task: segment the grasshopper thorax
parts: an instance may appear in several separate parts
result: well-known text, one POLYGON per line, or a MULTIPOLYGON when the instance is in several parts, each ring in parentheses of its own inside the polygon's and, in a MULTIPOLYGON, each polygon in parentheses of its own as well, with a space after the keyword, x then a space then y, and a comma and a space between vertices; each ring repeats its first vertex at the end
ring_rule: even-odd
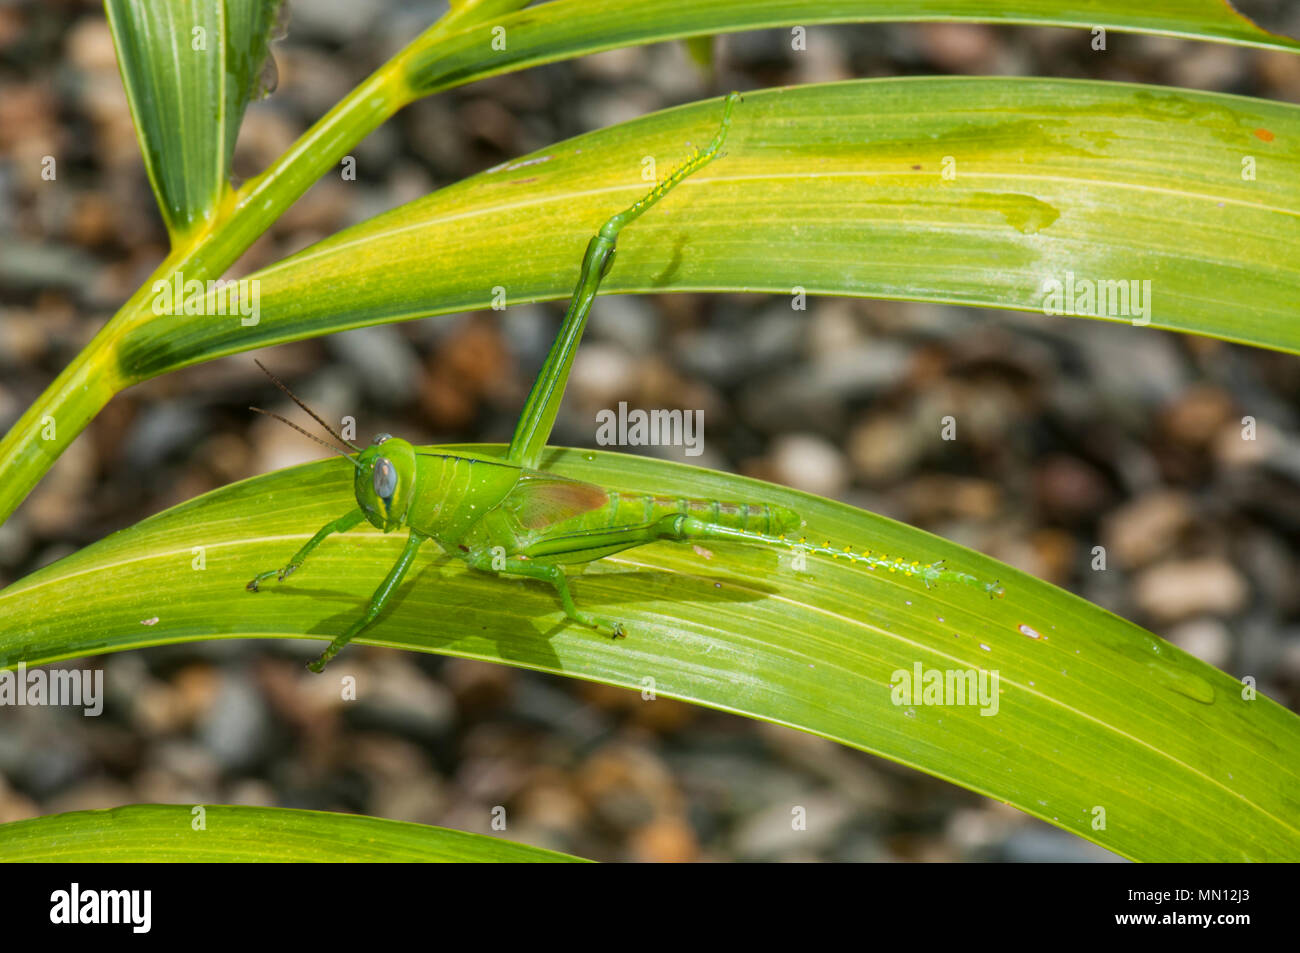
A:
POLYGON ((416 495, 417 468, 415 451, 410 442, 384 434, 377 437, 371 445, 358 453, 354 489, 358 504, 371 524, 385 532, 391 532, 405 525, 408 510, 416 495))

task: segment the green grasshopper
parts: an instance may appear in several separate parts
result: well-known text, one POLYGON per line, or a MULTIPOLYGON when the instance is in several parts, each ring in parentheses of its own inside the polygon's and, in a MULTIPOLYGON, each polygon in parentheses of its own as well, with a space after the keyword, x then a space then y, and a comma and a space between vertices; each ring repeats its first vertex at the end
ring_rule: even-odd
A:
POLYGON ((558 336, 531 391, 504 460, 434 453, 382 433, 364 450, 345 440, 269 372, 272 381, 352 453, 334 447, 275 414, 252 408, 282 421, 348 459, 355 469, 354 486, 357 508, 322 527, 283 568, 261 573, 246 585, 254 593, 268 578, 287 579, 328 535, 347 531, 366 520, 385 533, 408 529, 407 544, 359 618, 307 667, 318 673, 338 652, 375 620, 400 584, 422 544, 431 539, 474 569, 551 583, 568 618, 616 639, 625 635, 624 625, 584 613, 574 603, 563 566, 588 562, 653 541, 736 541, 795 549, 866 563, 868 567, 920 577, 928 586, 942 580, 959 581, 1000 597, 1002 588, 944 568, 942 562, 928 565, 806 542, 804 537, 790 537, 804 522, 795 511, 779 505, 668 497, 645 493, 621 493, 537 469, 558 412, 575 354, 600 284, 611 268, 620 231, 721 153, 739 94, 727 96, 721 125, 707 149, 698 151, 635 204, 610 218, 588 244, 573 297, 558 336))

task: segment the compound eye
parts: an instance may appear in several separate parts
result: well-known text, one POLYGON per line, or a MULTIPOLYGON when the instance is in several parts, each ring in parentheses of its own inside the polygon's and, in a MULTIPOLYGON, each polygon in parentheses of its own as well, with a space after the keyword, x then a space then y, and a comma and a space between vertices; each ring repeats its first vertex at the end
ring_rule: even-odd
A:
POLYGON ((391 439, 391 435, 386 433, 381 433, 374 438, 373 444, 377 446, 391 439))
POLYGON ((388 458, 379 457, 375 462, 373 474, 373 484, 376 495, 381 498, 387 500, 391 498, 395 490, 397 482, 397 476, 394 466, 388 458))

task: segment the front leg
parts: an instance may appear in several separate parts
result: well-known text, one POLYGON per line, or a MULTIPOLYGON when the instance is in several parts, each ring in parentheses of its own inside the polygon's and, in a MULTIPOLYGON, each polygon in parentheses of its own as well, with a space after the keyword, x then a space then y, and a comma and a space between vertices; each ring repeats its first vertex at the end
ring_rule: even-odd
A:
POLYGON ((345 646, 373 621, 382 610, 408 570, 420 546, 428 538, 412 530, 401 555, 373 595, 364 615, 343 634, 333 640, 319 658, 308 665, 309 670, 319 674, 328 662, 345 646))
POLYGON ((297 570, 309 554, 329 535, 336 532, 345 532, 364 520, 364 513, 358 508, 325 525, 297 552, 286 566, 277 570, 272 570, 258 574, 246 586, 247 591, 258 592, 262 582, 274 576, 280 582, 297 570))

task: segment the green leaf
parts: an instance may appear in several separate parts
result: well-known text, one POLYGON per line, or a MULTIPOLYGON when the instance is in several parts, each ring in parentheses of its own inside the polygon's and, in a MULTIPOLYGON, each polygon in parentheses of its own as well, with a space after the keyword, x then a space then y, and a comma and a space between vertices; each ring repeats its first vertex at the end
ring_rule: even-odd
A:
POLYGON ((285 0, 223 0, 226 13, 226 22, 223 37, 225 48, 225 117, 223 170, 229 179, 231 163, 243 115, 250 101, 273 90, 276 76, 274 60, 268 47, 277 30, 284 31, 277 24, 287 19, 287 8, 283 6, 285 0))
POLYGON ((188 805, 131 805, 108 810, 87 810, 0 824, 0 862, 407 862, 579 862, 580 858, 487 836, 436 827, 363 816, 292 809, 212 805, 203 806, 203 828, 195 831, 196 810, 188 805))
POLYGON ((1295 52, 1300 51, 1300 42, 1263 31, 1222 0, 1153 0, 1139 4, 1129 0, 552 0, 508 16, 481 22, 437 43, 419 44, 409 63, 410 86, 421 94, 508 71, 610 49, 689 37, 767 28, 855 22, 959 21, 1102 29, 1209 40, 1295 52), (504 29, 505 49, 493 44, 490 29, 504 29))
POLYGON ((141 145, 145 165, 173 244, 181 244, 213 219, 229 190, 230 163, 244 110, 257 88, 280 0, 104 0, 116 47, 120 70, 141 145))
MULTIPOLYGON (((566 622, 550 587, 471 571, 426 545, 393 602, 360 642, 494 661, 642 690, 651 677, 657 694, 788 725, 896 760, 1007 803, 1128 857, 1147 860, 1300 860, 1300 718, 1265 697, 1245 701, 1241 683, 1141 629, 1055 587, 936 537, 851 507, 745 478, 620 454, 554 449, 545 468, 614 489, 786 505, 805 517, 809 537, 929 563, 944 558, 949 568, 1003 583, 1005 598, 991 599, 973 587, 949 584, 928 590, 916 579, 812 555, 798 572, 787 552, 740 544, 648 545, 593 563, 572 587, 579 606, 626 623, 628 638, 614 641, 566 622), (997 714, 982 716, 980 707, 894 704, 890 682, 919 665, 928 670, 998 671, 997 714)), ((143 646, 207 638, 310 637, 310 656, 354 621, 402 547, 402 534, 384 535, 365 527, 327 541, 290 580, 253 594, 243 588, 254 573, 282 565, 319 526, 355 506, 347 464, 333 459, 243 481, 175 507, 33 574, 0 593, 0 664, 39 663, 143 646)), ((327 670, 337 678, 360 649, 352 645, 327 670)))
MULTIPOLYGON (((1300 352, 1295 294, 1300 272, 1300 107, 1222 95, 1097 82, 1023 79, 922 78, 848 82, 750 93, 736 111, 726 153, 626 231, 602 292, 759 291, 898 298, 1041 311, 1051 303, 1048 282, 1058 282, 1080 314, 1123 307, 1150 327, 1116 329, 1115 334, 1175 330, 1300 352), (1242 179, 1244 155, 1254 156, 1256 179, 1242 179), (1101 291, 1090 306, 1080 296, 1088 281, 1101 291)), ((569 296, 587 240, 610 214, 644 194, 643 157, 654 157, 661 178, 696 144, 711 138, 722 109, 716 101, 662 112, 558 144, 360 224, 252 276, 260 286, 260 318, 252 327, 238 314, 173 317, 139 322, 120 340, 120 376, 135 381, 220 355, 364 325, 488 307, 500 287, 508 304, 569 296)))
POLYGON ((532 0, 450 0, 450 17, 461 23, 479 22, 490 17, 496 17, 513 12, 528 5, 532 0))

